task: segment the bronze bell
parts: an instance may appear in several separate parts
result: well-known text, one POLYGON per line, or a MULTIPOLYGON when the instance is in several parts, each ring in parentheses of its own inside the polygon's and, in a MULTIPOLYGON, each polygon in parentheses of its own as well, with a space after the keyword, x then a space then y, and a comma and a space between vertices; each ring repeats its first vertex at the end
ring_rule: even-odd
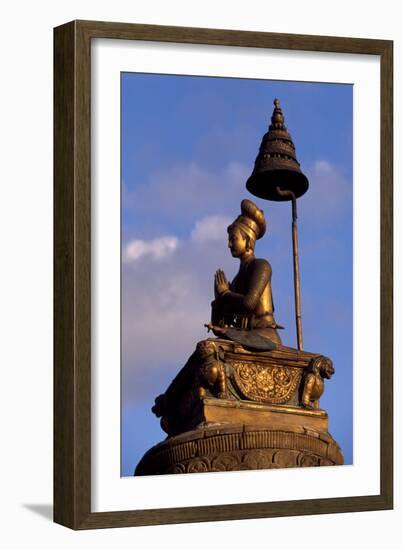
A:
POLYGON ((274 103, 275 107, 271 119, 269 130, 263 137, 258 155, 256 159, 254 169, 246 184, 248 191, 260 198, 277 201, 290 200, 290 196, 280 192, 291 191, 297 198, 301 196, 308 190, 309 184, 307 177, 303 174, 296 158, 295 146, 284 124, 284 116, 281 109, 279 100, 275 98, 274 103))

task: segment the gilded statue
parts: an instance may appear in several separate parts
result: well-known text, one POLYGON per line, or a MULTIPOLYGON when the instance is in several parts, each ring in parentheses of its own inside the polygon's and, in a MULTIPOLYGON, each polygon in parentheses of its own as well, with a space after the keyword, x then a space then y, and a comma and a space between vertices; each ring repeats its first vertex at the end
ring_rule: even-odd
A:
POLYGON ((266 233, 266 223, 264 213, 251 200, 245 199, 241 202, 241 213, 227 229, 228 233, 228 246, 233 257, 240 260, 239 271, 230 284, 225 274, 220 268, 216 271, 214 279, 214 292, 215 298, 212 304, 211 324, 207 325, 219 337, 227 336, 243 343, 242 332, 249 331, 249 342, 252 334, 259 342, 266 341, 268 345, 267 349, 272 349, 282 341, 276 329, 283 328, 276 323, 274 316, 274 308, 271 283, 272 270, 269 262, 264 259, 256 258, 254 252, 256 241, 266 233), (228 330, 232 328, 240 331, 228 330))
POLYGON ((343 465, 342 451, 328 432, 328 414, 318 406, 325 387, 325 379, 330 379, 334 372, 332 361, 323 355, 303 350, 297 230, 297 199, 307 191, 309 185, 296 158, 295 147, 285 126, 280 104, 276 98, 269 131, 264 135, 254 169, 246 187, 254 195, 262 199, 291 202, 295 309, 297 348, 283 345, 278 330, 282 328, 275 320, 272 287, 272 270, 269 261, 255 256, 255 244, 266 232, 265 214, 255 203, 247 199, 242 200, 240 213, 228 228, 228 244, 232 257, 239 260, 238 272, 230 283, 222 269, 217 270, 214 277, 214 299, 211 305, 211 321, 206 325, 215 335, 202 340, 176 375, 164 393, 158 396, 152 409, 168 437, 146 453, 135 470, 135 475, 185 473, 288 467, 343 465))

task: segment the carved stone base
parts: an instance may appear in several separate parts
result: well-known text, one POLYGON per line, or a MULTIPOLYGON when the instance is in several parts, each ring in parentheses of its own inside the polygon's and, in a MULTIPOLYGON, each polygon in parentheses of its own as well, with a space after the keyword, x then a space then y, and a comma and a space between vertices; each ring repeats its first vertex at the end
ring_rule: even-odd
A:
POLYGON ((205 415, 215 416, 210 420, 237 423, 262 423, 270 425, 274 422, 297 424, 302 422, 301 415, 309 418, 308 408, 319 413, 311 415, 311 419, 317 429, 327 430, 327 414, 319 407, 319 399, 324 390, 324 377, 329 378, 334 371, 331 360, 324 356, 281 346, 274 350, 266 352, 250 351, 229 340, 217 339, 208 339, 198 343, 195 351, 164 393, 157 397, 152 411, 161 419, 161 427, 170 436, 175 436, 193 429, 202 421, 210 421, 205 415), (295 419, 289 415, 277 417, 267 413, 276 409, 283 412, 290 411, 296 414, 295 419), (255 414, 258 409, 263 415, 255 414))
POLYGON ((209 426, 191 431, 169 438, 150 449, 144 456, 136 468, 135 475, 146 475, 213 472, 296 467, 342 465, 344 461, 340 448, 328 432, 299 425, 291 426, 272 425, 268 427, 242 424, 238 425, 233 424, 225 426, 221 423, 218 427, 209 426))
POLYGON ((163 394, 157 397, 152 411, 161 419, 161 427, 168 435, 167 439, 150 449, 144 456, 136 468, 135 475, 144 475, 299 467, 340 465, 344 462, 341 450, 328 432, 328 417, 326 411, 320 408, 319 400, 324 390, 324 380, 330 378, 334 372, 331 360, 322 355, 280 346, 273 350, 263 352, 247 349, 230 340, 209 338, 198 343, 194 352, 163 394))

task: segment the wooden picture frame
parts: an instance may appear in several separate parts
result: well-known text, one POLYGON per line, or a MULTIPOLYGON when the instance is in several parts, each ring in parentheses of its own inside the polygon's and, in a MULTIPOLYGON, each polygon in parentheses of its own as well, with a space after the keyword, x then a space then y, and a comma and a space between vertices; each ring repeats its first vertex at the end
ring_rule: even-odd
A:
POLYGON ((393 42, 380 40, 297 35, 210 29, 83 21, 73 21, 54 29, 54 355, 54 521, 74 529, 83 529, 193 522, 391 509, 393 505, 393 371, 393 234, 393 164, 393 81, 393 42), (91 40, 95 38, 102 38, 271 49, 363 54, 380 56, 381 76, 381 160, 381 281, 381 401, 380 421, 381 425, 380 490, 379 495, 289 501, 104 512, 91 512, 91 300, 91 217, 90 128, 91 40))

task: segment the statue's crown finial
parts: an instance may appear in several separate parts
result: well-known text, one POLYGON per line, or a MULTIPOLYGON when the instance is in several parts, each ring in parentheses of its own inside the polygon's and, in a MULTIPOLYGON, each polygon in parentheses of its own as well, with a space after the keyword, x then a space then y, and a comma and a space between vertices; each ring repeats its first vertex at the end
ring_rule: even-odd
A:
POLYGON ((282 112, 282 111, 279 98, 275 98, 273 102, 275 107, 274 108, 273 113, 271 119, 271 128, 281 129, 284 128, 284 116, 282 112))

